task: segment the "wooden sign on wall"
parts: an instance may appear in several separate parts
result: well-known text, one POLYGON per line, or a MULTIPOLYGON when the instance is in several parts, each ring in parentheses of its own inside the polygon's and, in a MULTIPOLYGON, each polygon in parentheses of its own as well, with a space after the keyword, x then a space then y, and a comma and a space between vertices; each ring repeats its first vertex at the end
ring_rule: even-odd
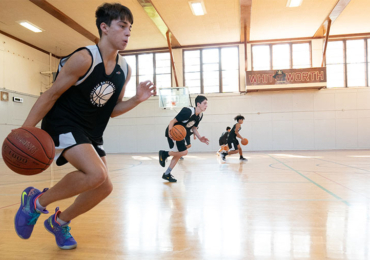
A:
POLYGON ((313 83, 326 82, 326 67, 320 67, 318 68, 292 69, 277 70, 259 71, 246 71, 247 86, 256 85, 271 85, 292 84, 313 83))

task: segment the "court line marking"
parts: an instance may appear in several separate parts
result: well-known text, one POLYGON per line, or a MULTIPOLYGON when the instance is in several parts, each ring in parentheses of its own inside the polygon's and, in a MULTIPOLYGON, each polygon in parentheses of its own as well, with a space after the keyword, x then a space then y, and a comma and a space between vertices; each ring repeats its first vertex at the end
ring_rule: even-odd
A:
POLYGON ((335 194, 332 192, 328 190, 319 184, 307 177, 298 171, 291 167, 287 165, 283 162, 279 160, 268 154, 268 156, 275 160, 279 162, 288 168, 297 173, 301 176, 309 181, 318 187, 323 190, 337 199, 341 201, 348 206, 350 206, 349 202, 348 202, 335 194))
POLYGON ((358 192, 346 186, 342 185, 342 184, 335 181, 320 174, 316 172, 313 172, 316 174, 332 182, 336 183, 336 184, 345 188, 353 192, 363 196, 367 198, 368 199, 370 199, 370 198, 365 195, 358 192))
POLYGON ((17 204, 6 205, 8 206, 0 207, 0 209, 1 209, 9 207, 16 205, 19 205, 21 203, 15 203, 17 204))

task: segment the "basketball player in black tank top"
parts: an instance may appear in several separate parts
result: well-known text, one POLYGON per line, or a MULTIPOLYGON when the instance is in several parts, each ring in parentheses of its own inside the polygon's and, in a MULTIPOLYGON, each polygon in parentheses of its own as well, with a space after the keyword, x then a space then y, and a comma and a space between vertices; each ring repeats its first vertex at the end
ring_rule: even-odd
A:
POLYGON ((244 138, 240 135, 241 125, 242 123, 243 125, 244 117, 241 115, 239 115, 234 118, 237 122, 230 131, 228 139, 228 145, 230 150, 226 153, 222 153, 221 156, 222 160, 225 161, 227 155, 230 155, 238 153, 240 154, 240 160, 243 161, 247 161, 247 159, 243 157, 243 155, 241 147, 237 138, 243 139, 244 138))
POLYGON ((162 176, 162 178, 170 182, 178 182, 171 173, 172 170, 176 165, 179 159, 184 156, 188 155, 188 148, 190 148, 190 129, 193 131, 194 135, 198 137, 199 141, 204 143, 208 145, 210 141, 204 136, 200 136, 198 129, 199 124, 203 117, 203 113, 207 108, 208 103, 206 97, 198 95, 195 100, 196 107, 184 107, 177 115, 173 120, 171 120, 165 132, 170 150, 167 151, 163 150, 159 150, 159 162, 162 167, 166 167, 165 166, 166 159, 170 156, 174 156, 173 157, 167 170, 162 176), (174 125, 182 125, 187 131, 187 135, 184 140, 178 141, 174 141, 171 135, 171 130, 174 125), (185 139, 187 139, 188 146, 185 143, 185 139))
POLYGON ((119 4, 106 4, 99 7, 96 12, 96 23, 100 37, 99 43, 95 46, 85 47, 62 59, 56 80, 51 88, 41 95, 31 110, 23 125, 34 127, 39 121, 43 119, 42 127, 51 135, 57 148, 63 149, 60 155, 56 161, 59 166, 69 161, 77 170, 66 175, 52 188, 41 191, 29 186, 22 194, 22 199, 27 202, 18 209, 15 221, 15 228, 18 235, 22 238, 26 239, 30 237, 34 226, 40 213, 48 213, 45 207, 54 202, 78 195, 74 203, 62 212, 57 207, 54 215, 45 221, 44 225, 46 229, 56 237, 57 245, 62 249, 73 249, 78 245, 69 232, 68 224, 71 220, 93 208, 111 193, 113 188, 112 183, 109 177, 103 144, 103 133, 110 117, 115 117, 125 113, 155 94, 156 90, 152 82, 146 81, 139 84, 136 89, 136 95, 127 101, 123 101, 124 93, 131 75, 131 69, 117 51, 126 49, 130 35, 133 19, 131 11, 126 7, 119 4))

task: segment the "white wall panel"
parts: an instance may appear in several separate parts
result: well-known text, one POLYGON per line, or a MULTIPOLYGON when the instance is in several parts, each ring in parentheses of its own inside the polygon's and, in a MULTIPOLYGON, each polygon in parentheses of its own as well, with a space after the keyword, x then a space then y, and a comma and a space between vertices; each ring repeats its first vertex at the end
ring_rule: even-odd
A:
POLYGON ((292 150, 293 148, 293 131, 292 122, 291 120, 289 121, 273 121, 273 149, 276 150, 292 150))
POLYGON ((314 121, 312 120, 294 120, 293 123, 293 149, 296 150, 301 150, 299 149, 308 150, 313 150, 314 148, 314 121))
POLYGON ((357 118, 345 118, 343 119, 340 118, 336 119, 336 148, 339 149, 351 149, 358 148, 358 129, 357 118))
POLYGON ((370 147, 370 133, 369 135, 370 129, 370 118, 359 118, 358 121, 358 148, 362 148, 367 149, 370 147))
POLYGON ((314 121, 314 128, 315 150, 330 149, 334 149, 336 148, 335 139, 336 141, 335 130, 335 119, 317 119, 315 120, 314 121))

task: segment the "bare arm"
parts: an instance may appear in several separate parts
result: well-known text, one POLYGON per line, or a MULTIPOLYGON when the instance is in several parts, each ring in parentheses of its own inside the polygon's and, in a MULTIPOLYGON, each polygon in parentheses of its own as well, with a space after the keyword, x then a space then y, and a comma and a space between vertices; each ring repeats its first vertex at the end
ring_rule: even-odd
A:
POLYGON ((196 135, 198 137, 199 141, 200 141, 207 144, 207 145, 209 144, 209 140, 204 136, 200 136, 199 131, 198 133, 197 127, 193 126, 195 127, 192 127, 192 128, 194 135, 196 135))
POLYGON ((240 138, 240 139, 244 139, 243 138, 239 133, 240 128, 240 124, 238 122, 235 129, 235 132, 236 136, 240 138))
POLYGON ((133 97, 125 101, 123 101, 123 99, 126 87, 131 77, 131 70, 130 66, 129 66, 127 79, 123 87, 119 97, 116 105, 111 115, 111 117, 116 117, 125 113, 129 111, 138 105, 142 102, 146 100, 151 96, 155 95, 156 93, 156 89, 153 83, 150 81, 141 82, 137 87, 136 90, 136 95, 133 97))
POLYGON ((24 126, 30 126, 34 127, 40 122, 50 110, 61 95, 78 81, 78 79, 84 75, 88 70, 91 64, 92 60, 90 55, 87 50, 82 50, 72 55, 68 60, 64 66, 60 71, 58 76, 52 87, 40 96, 32 108, 23 125, 24 126))

